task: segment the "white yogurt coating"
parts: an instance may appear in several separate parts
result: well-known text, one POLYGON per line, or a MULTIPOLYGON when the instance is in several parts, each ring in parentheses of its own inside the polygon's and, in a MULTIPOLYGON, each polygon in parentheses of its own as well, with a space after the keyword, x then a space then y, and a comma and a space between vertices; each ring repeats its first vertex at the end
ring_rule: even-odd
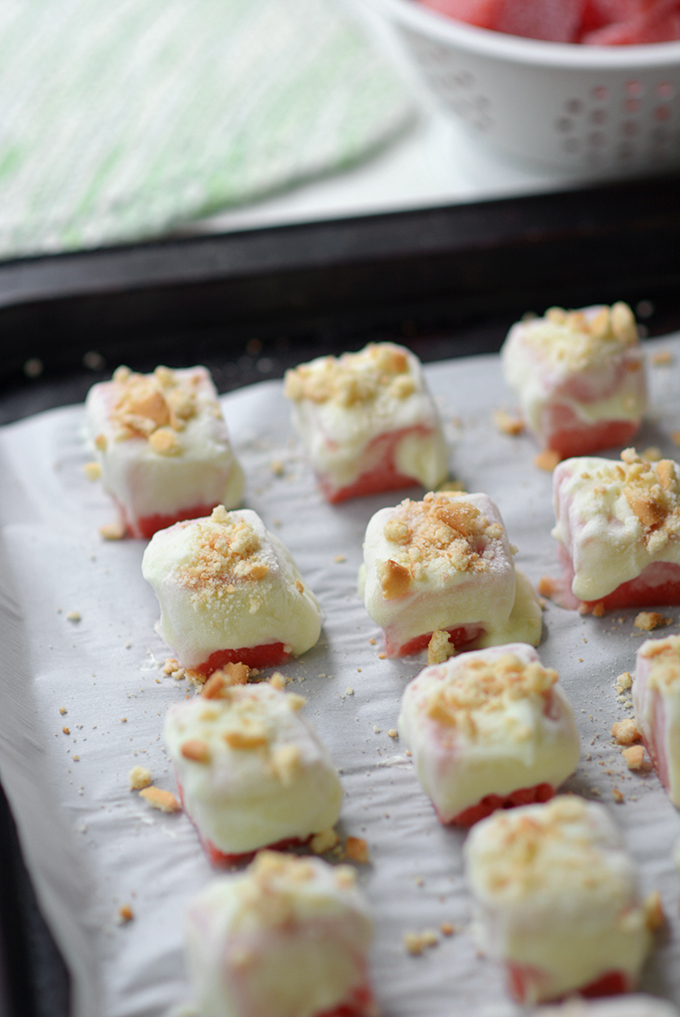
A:
POLYGON ((174 704, 167 713, 163 735, 182 791, 184 809, 203 839, 225 854, 242 854, 291 838, 304 839, 330 828, 339 820, 343 792, 333 761, 313 728, 299 714, 304 698, 261 683, 226 687, 219 698, 197 697, 174 704))
POLYGON ((175 653, 181 665, 187 668, 199 668, 214 652, 280 642, 296 657, 317 643, 321 629, 321 612, 317 599, 304 582, 289 551, 277 537, 266 530, 259 516, 253 510, 239 510, 229 513, 219 505, 210 517, 182 522, 156 533, 145 550, 142 565, 143 576, 155 590, 161 609, 158 631, 175 653))
POLYGON ((632 449, 622 452, 621 462, 595 457, 580 457, 569 459, 558 465, 553 474, 553 488, 556 525, 551 533, 562 545, 573 566, 572 593, 581 601, 595 601, 608 595, 623 583, 637 578, 648 565, 661 562, 680 565, 680 467, 669 459, 647 464, 632 449))
POLYGON ((385 450, 371 444, 378 437, 400 431, 408 431, 398 441, 394 451, 396 466, 399 472, 430 490, 443 481, 448 473, 448 450, 437 410, 426 385, 419 359, 406 348, 392 343, 370 344, 359 353, 346 353, 339 358, 321 357, 286 373, 285 394, 291 399, 293 424, 302 441, 305 453, 314 470, 331 492, 349 485, 366 472, 380 468, 385 450))
POLYGON ((86 417, 88 436, 100 465, 104 489, 115 499, 133 536, 139 536, 138 519, 155 515, 173 515, 196 506, 211 507, 221 502, 229 508, 237 506, 241 500, 244 486, 243 472, 231 448, 227 428, 217 400, 217 393, 206 367, 179 369, 157 368, 153 375, 141 376, 121 367, 114 375, 114 380, 92 386, 86 400, 86 417))
POLYGON ((553 307, 544 317, 527 319, 512 326, 501 350, 502 369, 506 380, 517 396, 525 423, 540 439, 546 435, 546 410, 556 405, 567 407, 578 420, 589 424, 609 420, 639 422, 646 411, 647 400, 644 361, 633 316, 626 304, 618 303, 611 308, 599 305, 572 312, 553 307))
POLYGON ((678 1010, 668 1001, 647 995, 635 994, 608 999, 589 1001, 581 999, 571 999, 561 1006, 552 1006, 542 1007, 534 1013, 534 1017, 680 1017, 678 1010))
MULTIPOLYGON (((213 880, 189 905, 187 917, 187 960, 200 1017, 312 1017, 329 1012, 342 1003, 353 1004, 355 996, 369 996, 365 960, 372 936, 372 925, 365 899, 356 885, 356 873, 347 866, 332 867, 319 859, 290 857, 262 851, 245 872, 213 880)), ((375 1013, 368 998, 358 1013, 375 1013)))
POLYGON ((646 640, 639 648, 636 657, 636 668, 633 690, 636 724, 644 740, 656 769, 672 803, 680 809, 680 636, 670 636, 665 638, 646 640))
POLYGON ((622 837, 603 806, 572 796, 559 796, 548 803, 497 812, 472 828, 464 847, 467 877, 476 905, 476 939, 484 954, 507 965, 534 969, 527 1002, 548 1001, 587 986, 608 972, 623 972, 633 988, 652 944, 644 907, 639 897, 635 865, 624 849, 622 837))
POLYGON ((581 752, 572 708, 557 682, 557 673, 544 668, 533 646, 516 643, 463 654, 421 671, 405 688, 398 725, 401 739, 411 751, 419 781, 445 823, 490 794, 503 795, 546 782, 556 789, 575 769, 581 752))
MULTIPOLYGON (((486 494, 429 493, 422 502, 403 501, 399 506, 379 510, 369 521, 364 542, 364 565, 360 574, 359 590, 371 619, 384 629, 387 647, 404 645, 419 635, 475 624, 484 629, 474 645, 481 647, 516 641, 537 645, 542 627, 541 611, 530 583, 514 566, 513 554, 498 508, 486 494)), ((396 655, 388 649, 388 656, 396 655)))

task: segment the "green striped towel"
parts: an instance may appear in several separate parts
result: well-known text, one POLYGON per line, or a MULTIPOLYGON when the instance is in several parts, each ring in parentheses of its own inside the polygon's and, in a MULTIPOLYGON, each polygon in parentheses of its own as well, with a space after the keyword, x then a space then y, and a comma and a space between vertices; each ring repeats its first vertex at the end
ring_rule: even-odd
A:
POLYGON ((388 142, 411 121, 412 107, 401 86, 354 25, 337 8, 337 0, 113 0, 2 0, 0 7, 0 259, 151 238, 186 222, 267 195, 323 173, 346 167, 388 142))

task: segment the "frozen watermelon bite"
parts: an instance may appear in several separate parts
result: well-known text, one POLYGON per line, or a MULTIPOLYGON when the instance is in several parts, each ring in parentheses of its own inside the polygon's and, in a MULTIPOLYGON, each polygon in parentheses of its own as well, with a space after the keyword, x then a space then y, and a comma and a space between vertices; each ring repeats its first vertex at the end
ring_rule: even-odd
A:
POLYGON ((607 995, 634 990, 652 942, 645 906, 639 897, 636 868, 624 848, 622 838, 603 806, 572 796, 559 796, 546 804, 532 805, 494 814, 472 828, 464 847, 468 882, 476 904, 478 945, 488 957, 505 965, 509 993, 519 1002, 528 1004, 559 999, 570 994, 607 995))
POLYGON ((306 701, 299 695, 284 692, 282 678, 279 684, 222 685, 218 695, 200 696, 173 704, 165 719, 164 737, 175 771, 184 810, 193 823, 209 858, 216 864, 233 864, 264 847, 303 844, 314 835, 331 829, 339 818, 343 791, 330 755, 314 731, 299 714, 306 701))
POLYGON ((284 393, 292 401, 294 425, 326 499, 331 503, 419 484, 427 488, 435 487, 446 478, 448 467, 448 452, 437 410, 426 386, 420 362, 409 350, 391 343, 368 344, 361 352, 319 358, 286 372, 284 393))
POLYGON ((673 804, 680 809, 680 636, 670 636, 666 638, 646 640, 637 652, 633 695, 636 723, 660 780, 673 804))
POLYGON ((367 956, 372 937, 372 925, 366 900, 356 884, 356 872, 347 865, 333 867, 319 859, 296 858, 264 850, 244 872, 214 879, 189 905, 187 917, 187 959, 198 1012, 204 1017, 375 1017, 377 1010, 368 976, 367 956))
POLYGON ((287 547, 265 528, 259 516, 251 510, 227 512, 223 505, 216 507, 210 517, 178 523, 155 534, 146 549, 142 564, 143 575, 155 590, 161 609, 158 631, 171 648, 180 664, 200 680, 229 663, 242 663, 252 668, 274 667, 305 652, 317 642, 321 629, 321 612, 317 599, 303 580, 287 547))
POLYGON ((386 656, 392 658, 418 652, 427 646, 434 631, 448 632, 454 647, 470 649, 516 641, 538 644, 542 630, 541 611, 528 579, 514 567, 513 554, 498 508, 486 494, 430 493, 420 502, 405 500, 398 506, 379 510, 368 523, 364 546, 364 563, 360 572, 359 589, 370 617, 383 629, 386 656))
POLYGON ((180 520, 207 515, 218 503, 233 508, 241 501, 244 484, 243 472, 232 450, 215 389, 207 369, 201 366, 180 370, 158 367, 151 375, 142 375, 120 366, 110 381, 93 386, 86 399, 87 431, 99 465, 104 487, 117 505, 123 526, 129 535, 148 539, 158 530, 180 520))
POLYGON ((621 461, 590 457, 571 458, 559 464, 552 475, 556 521, 552 534, 557 539, 560 559, 564 570, 564 585, 568 599, 562 605, 600 614, 611 609, 673 605, 680 604, 680 467, 673 461, 646 462, 631 448, 621 454, 621 461))
POLYGON ((402 700, 398 726, 401 740, 410 750, 420 785, 430 798, 441 822, 469 826, 500 808, 507 808, 551 799, 556 790, 575 769, 580 755, 579 740, 571 706, 557 682, 557 671, 543 667, 534 648, 526 644, 513 644, 465 653, 440 665, 428 667, 407 685, 402 700))
POLYGON ((614 446, 627 444, 638 431, 646 408, 646 382, 643 357, 633 314, 626 303, 617 303, 611 307, 601 306, 568 312, 560 308, 550 308, 543 318, 529 318, 513 325, 501 350, 503 374, 518 399, 524 422, 542 448, 554 451, 562 458, 584 455, 614 446))

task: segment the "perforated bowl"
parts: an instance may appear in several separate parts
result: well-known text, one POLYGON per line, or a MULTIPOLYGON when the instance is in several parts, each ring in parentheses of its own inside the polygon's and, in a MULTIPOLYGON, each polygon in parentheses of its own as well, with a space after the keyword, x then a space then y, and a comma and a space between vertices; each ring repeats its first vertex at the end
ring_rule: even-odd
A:
POLYGON ((456 22, 411 0, 367 0, 394 28, 431 92, 473 135, 523 161, 569 170, 585 175, 637 173, 680 165, 680 42, 614 47, 598 47, 547 42, 506 35, 456 22))

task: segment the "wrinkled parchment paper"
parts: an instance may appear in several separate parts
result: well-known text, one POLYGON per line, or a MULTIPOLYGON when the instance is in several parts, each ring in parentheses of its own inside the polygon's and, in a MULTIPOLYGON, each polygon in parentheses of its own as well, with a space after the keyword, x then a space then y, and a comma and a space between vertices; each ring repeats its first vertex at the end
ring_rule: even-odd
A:
MULTIPOLYGON (((135 764, 149 767, 157 786, 176 790, 160 736, 167 706, 193 691, 160 670, 169 652, 154 630, 159 608, 140 572, 143 541, 103 542, 97 529, 115 518, 110 500, 84 475, 83 408, 56 409, 0 431, 0 606, 1 654, 0 769, 43 910, 73 975, 76 1017, 160 1017, 192 999, 183 964, 183 914, 187 902, 213 875, 188 818, 153 811, 128 786, 128 772, 135 764), (117 921, 118 910, 128 903, 135 917, 125 925, 117 921)), ((340 769, 345 792, 340 832, 366 838, 372 861, 359 874, 376 918, 373 981, 386 1017, 506 1017, 521 1012, 508 1001, 499 969, 477 954, 470 929, 471 907, 460 860, 464 832, 440 826, 400 744, 386 733, 396 724, 402 689, 424 665, 424 655, 395 661, 380 660, 381 636, 355 594, 364 528, 373 511, 418 491, 360 499, 334 507, 324 504, 290 431, 280 382, 266 382, 222 397, 230 432, 248 478, 245 501, 288 546, 326 613, 320 644, 283 670, 309 700, 304 713, 315 724, 340 769), (406 954, 404 933, 438 928, 445 921, 457 930, 418 958, 406 954)), ((566 788, 603 802, 613 815, 640 867, 643 890, 660 889, 669 924, 644 971, 642 988, 680 1003, 679 880, 674 858, 680 832, 680 818, 653 775, 630 774, 609 734, 612 722, 630 715, 614 689, 616 675, 631 668, 643 634, 633 626, 634 611, 594 619, 547 604, 540 653, 545 664, 556 667, 575 708, 582 741, 582 761, 566 788)), ((557 574, 549 475, 532 465, 536 449, 529 437, 500 435, 491 419, 495 408, 514 408, 494 355, 429 365, 426 373, 446 421, 452 473, 470 491, 486 491, 501 508, 520 566, 535 584, 544 573, 557 574)), ((680 336, 649 343, 652 412, 637 447, 656 445, 670 458, 678 453, 670 435, 680 429, 680 336), (675 360, 654 366, 651 353, 668 349, 675 360)), ((678 607, 663 612, 674 621, 663 633, 678 632, 678 607)))

